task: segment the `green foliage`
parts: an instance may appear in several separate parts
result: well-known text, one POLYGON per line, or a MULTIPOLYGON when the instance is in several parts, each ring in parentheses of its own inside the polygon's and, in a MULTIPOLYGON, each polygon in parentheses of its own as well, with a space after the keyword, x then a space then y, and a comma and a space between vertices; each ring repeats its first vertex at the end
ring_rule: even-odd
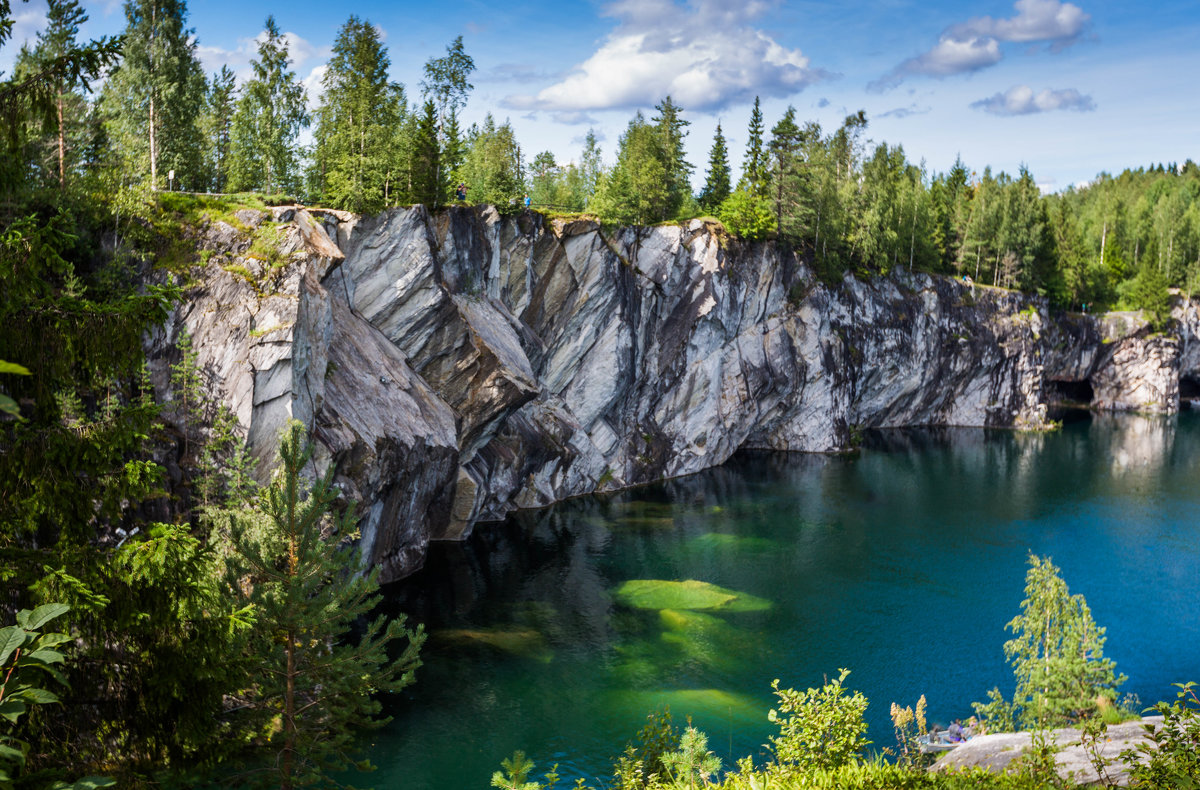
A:
POLYGON ((201 118, 201 126, 203 137, 204 165, 207 189, 219 193, 227 191, 229 179, 229 160, 233 121, 237 100, 237 91, 234 72, 226 66, 222 66, 221 70, 214 74, 209 85, 204 111, 201 118))
POLYGON ((720 771, 721 761, 707 747, 707 735, 689 724, 680 738, 679 749, 664 755, 662 761, 666 770, 676 785, 682 785, 692 790, 697 786, 697 782, 706 785, 710 777, 714 776, 720 771))
POLYGON ((708 173, 705 185, 697 199, 702 210, 712 213, 716 212, 718 208, 729 196, 731 192, 731 175, 726 142, 719 122, 714 135, 713 143, 709 156, 708 173))
POLYGON ((363 764, 353 758, 358 729, 381 726, 379 694, 397 692, 413 682, 418 652, 425 638, 423 628, 405 629, 403 616, 392 620, 380 615, 368 621, 355 640, 350 638, 354 623, 368 616, 378 602, 378 569, 361 573, 351 513, 335 518, 330 511, 337 495, 332 486, 332 470, 306 490, 301 476, 310 459, 302 424, 293 421, 282 436, 279 471, 253 512, 235 513, 231 521, 231 587, 252 610, 254 622, 250 647, 256 678, 248 703, 251 723, 269 730, 265 747, 273 754, 263 780, 286 787, 323 783, 330 773, 363 764), (397 647, 405 643, 397 658, 389 658, 389 649, 397 647))
POLYGON ((670 768, 666 760, 669 755, 680 750, 680 734, 674 726, 669 707, 648 714, 646 723, 639 731, 634 741, 626 746, 624 753, 616 761, 614 767, 615 786, 619 790, 642 790, 655 786, 668 777, 670 768))
POLYGON ((743 171, 738 186, 738 191, 744 190, 756 197, 766 197, 769 174, 767 156, 763 142, 764 124, 759 97, 756 96, 748 128, 748 139, 746 152, 743 159, 743 171))
POLYGON ((763 240, 775 229, 776 219, 772 213, 769 201, 765 198, 757 197, 750 191, 738 188, 718 207, 717 215, 730 233, 746 240, 763 240))
POLYGON ((842 668, 837 679, 828 682, 820 689, 810 688, 803 692, 779 688, 779 679, 772 681, 772 688, 778 699, 778 708, 770 711, 768 717, 770 721, 779 725, 780 733, 771 737, 771 745, 777 765, 787 771, 834 770, 855 762, 870 743, 865 736, 867 727, 864 716, 869 701, 861 692, 848 693, 842 684, 851 671, 842 668))
POLYGON ((125 4, 127 22, 121 63, 106 82, 101 102, 106 120, 106 129, 122 162, 123 171, 138 180, 145 180, 153 190, 167 186, 167 176, 172 169, 176 172, 175 188, 202 189, 204 185, 199 119, 205 97, 205 80, 197 55, 197 42, 193 30, 186 27, 187 12, 184 0, 131 0, 125 4))
POLYGON ((1121 290, 1121 308, 1144 310, 1152 330, 1161 332, 1170 321, 1170 297, 1165 276, 1148 257, 1140 266, 1136 277, 1126 282, 1121 290))
POLYGON ((508 122, 498 125, 490 113, 486 116, 481 126, 473 126, 467 137, 467 149, 463 164, 454 177, 453 181, 466 183, 471 191, 470 196, 473 201, 493 204, 504 210, 510 207, 519 207, 520 199, 526 190, 522 177, 523 166, 520 149, 514 131, 508 122))
POLYGON ((1170 703, 1160 701, 1152 709, 1164 718, 1161 726, 1145 725, 1148 741, 1122 753, 1122 758, 1130 767, 1130 786, 1137 788, 1178 788, 1185 790, 1200 788, 1200 700, 1195 693, 1196 683, 1176 684, 1179 689, 1176 700, 1170 703))
MULTIPOLYGON (((12 398, 5 394, 0 393, 0 412, 7 414, 17 419, 21 419, 20 410, 18 404, 12 398)), ((0 374, 30 375, 28 369, 18 364, 0 360, 0 374)))
MULTIPOLYGON (((18 737, 22 717, 35 707, 60 703, 58 696, 45 686, 49 680, 59 688, 68 686, 60 668, 65 662, 65 655, 58 648, 71 642, 71 637, 64 633, 42 632, 46 624, 69 611, 69 607, 59 603, 50 603, 16 613, 16 625, 0 628, 0 786, 11 787, 19 781, 22 787, 46 786, 55 779, 57 772, 41 772, 40 782, 21 781, 32 743, 18 737)), ((115 780, 93 776, 81 779, 69 785, 62 780, 54 781, 54 790, 80 790, 114 786, 115 780)))
MULTIPOLYGON (((1003 645, 1006 657, 1012 665, 1016 682, 1013 704, 1021 725, 1028 728, 1043 728, 1075 722, 1095 715, 1102 704, 1111 705, 1116 698, 1116 689, 1126 678, 1116 676, 1114 661, 1103 657, 1104 629, 1096 625, 1082 595, 1070 595, 1067 585, 1051 561, 1030 554, 1022 611, 1005 626, 1015 635, 1003 645)), ((999 698, 993 698, 993 703, 999 713, 999 698)))
POLYGON ((330 206, 360 213, 374 213, 384 208, 395 194, 394 178, 401 168, 394 137, 405 113, 405 100, 402 87, 388 79, 390 60, 376 27, 369 22, 352 15, 339 31, 323 82, 324 91, 316 116, 314 163, 319 183, 318 192, 330 206))
POLYGON ((294 190, 298 184, 296 139, 301 129, 308 126, 309 119, 305 104, 305 93, 294 72, 288 68, 291 63, 287 43, 272 16, 268 16, 265 25, 266 38, 258 45, 258 58, 251 61, 254 76, 245 85, 232 122, 230 150, 230 189, 235 191, 256 190, 269 193, 274 190, 294 190))
POLYGON ((557 764, 545 775, 545 782, 527 781, 535 765, 533 761, 527 758, 523 751, 517 749, 512 756, 501 761, 503 772, 499 771, 493 773, 491 780, 491 786, 505 790, 549 790, 558 783, 557 764))

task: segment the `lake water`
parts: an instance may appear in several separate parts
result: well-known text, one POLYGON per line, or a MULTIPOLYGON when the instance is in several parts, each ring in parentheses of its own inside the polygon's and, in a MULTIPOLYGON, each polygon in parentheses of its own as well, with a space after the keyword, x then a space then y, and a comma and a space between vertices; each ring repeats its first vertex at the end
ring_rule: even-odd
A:
POLYGON ((1019 611, 1028 553, 1052 556, 1073 592, 1085 594, 1097 623, 1108 627, 1106 649, 1143 703, 1174 698, 1171 682, 1200 679, 1200 415, 1186 413, 1177 418, 1082 415, 1054 434, 1034 435, 974 429, 934 429, 873 434, 853 456, 742 453, 720 469, 616 495, 582 498, 477 529, 471 542, 436 546, 421 574, 387 590, 391 605, 426 624, 432 633, 416 683, 394 706, 395 721, 371 737, 370 755, 381 771, 363 779, 381 788, 485 788, 501 760, 521 748, 536 762, 535 777, 557 762, 564 778, 608 779, 615 758, 654 709, 668 704, 679 726, 689 714, 727 766, 743 755, 760 755, 770 733, 771 681, 804 689, 849 667, 848 686, 869 696, 869 735, 878 747, 892 745, 889 703, 911 705, 925 693, 933 722, 967 716, 993 685, 1011 695, 1012 675, 1003 657, 1004 625, 1019 611), (699 580, 771 601, 767 610, 700 613, 635 609, 620 603, 613 591, 628 580, 699 580))

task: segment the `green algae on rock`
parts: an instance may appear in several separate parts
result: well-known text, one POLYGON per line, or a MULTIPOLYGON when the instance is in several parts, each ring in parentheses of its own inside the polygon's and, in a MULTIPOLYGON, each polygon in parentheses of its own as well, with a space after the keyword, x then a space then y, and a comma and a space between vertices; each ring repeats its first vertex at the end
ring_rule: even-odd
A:
POLYGON ((616 599, 623 604, 634 608, 733 612, 763 611, 771 608, 772 603, 765 599, 745 593, 731 590, 698 580, 676 581, 640 579, 626 581, 615 590, 616 599))

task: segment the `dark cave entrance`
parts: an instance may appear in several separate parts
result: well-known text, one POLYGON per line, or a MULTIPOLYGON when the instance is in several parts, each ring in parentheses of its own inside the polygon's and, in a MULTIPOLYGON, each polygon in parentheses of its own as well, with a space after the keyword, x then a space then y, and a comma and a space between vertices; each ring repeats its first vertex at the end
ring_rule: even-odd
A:
POLYGON ((1077 381, 1052 379, 1048 381, 1046 396, 1049 403, 1057 404, 1089 407, 1094 398, 1094 389, 1087 379, 1077 381))
POLYGON ((1184 376, 1180 378, 1179 387, 1179 395, 1182 408, 1189 408, 1195 410, 1200 410, 1200 377, 1184 376))

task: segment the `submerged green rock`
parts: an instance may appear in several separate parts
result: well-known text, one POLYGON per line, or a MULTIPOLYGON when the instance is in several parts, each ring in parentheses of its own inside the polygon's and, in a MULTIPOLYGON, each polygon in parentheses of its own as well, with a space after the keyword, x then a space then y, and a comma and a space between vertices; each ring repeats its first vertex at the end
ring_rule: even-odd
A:
POLYGON ((555 655, 540 632, 530 629, 447 629, 435 632, 433 638, 435 643, 448 646, 473 648, 482 647, 548 664, 555 655))
POLYGON ((742 592, 735 591, 697 580, 676 581, 658 580, 628 580, 614 590, 617 600, 627 606, 642 609, 659 609, 735 612, 763 611, 771 608, 772 603, 765 599, 742 592))

